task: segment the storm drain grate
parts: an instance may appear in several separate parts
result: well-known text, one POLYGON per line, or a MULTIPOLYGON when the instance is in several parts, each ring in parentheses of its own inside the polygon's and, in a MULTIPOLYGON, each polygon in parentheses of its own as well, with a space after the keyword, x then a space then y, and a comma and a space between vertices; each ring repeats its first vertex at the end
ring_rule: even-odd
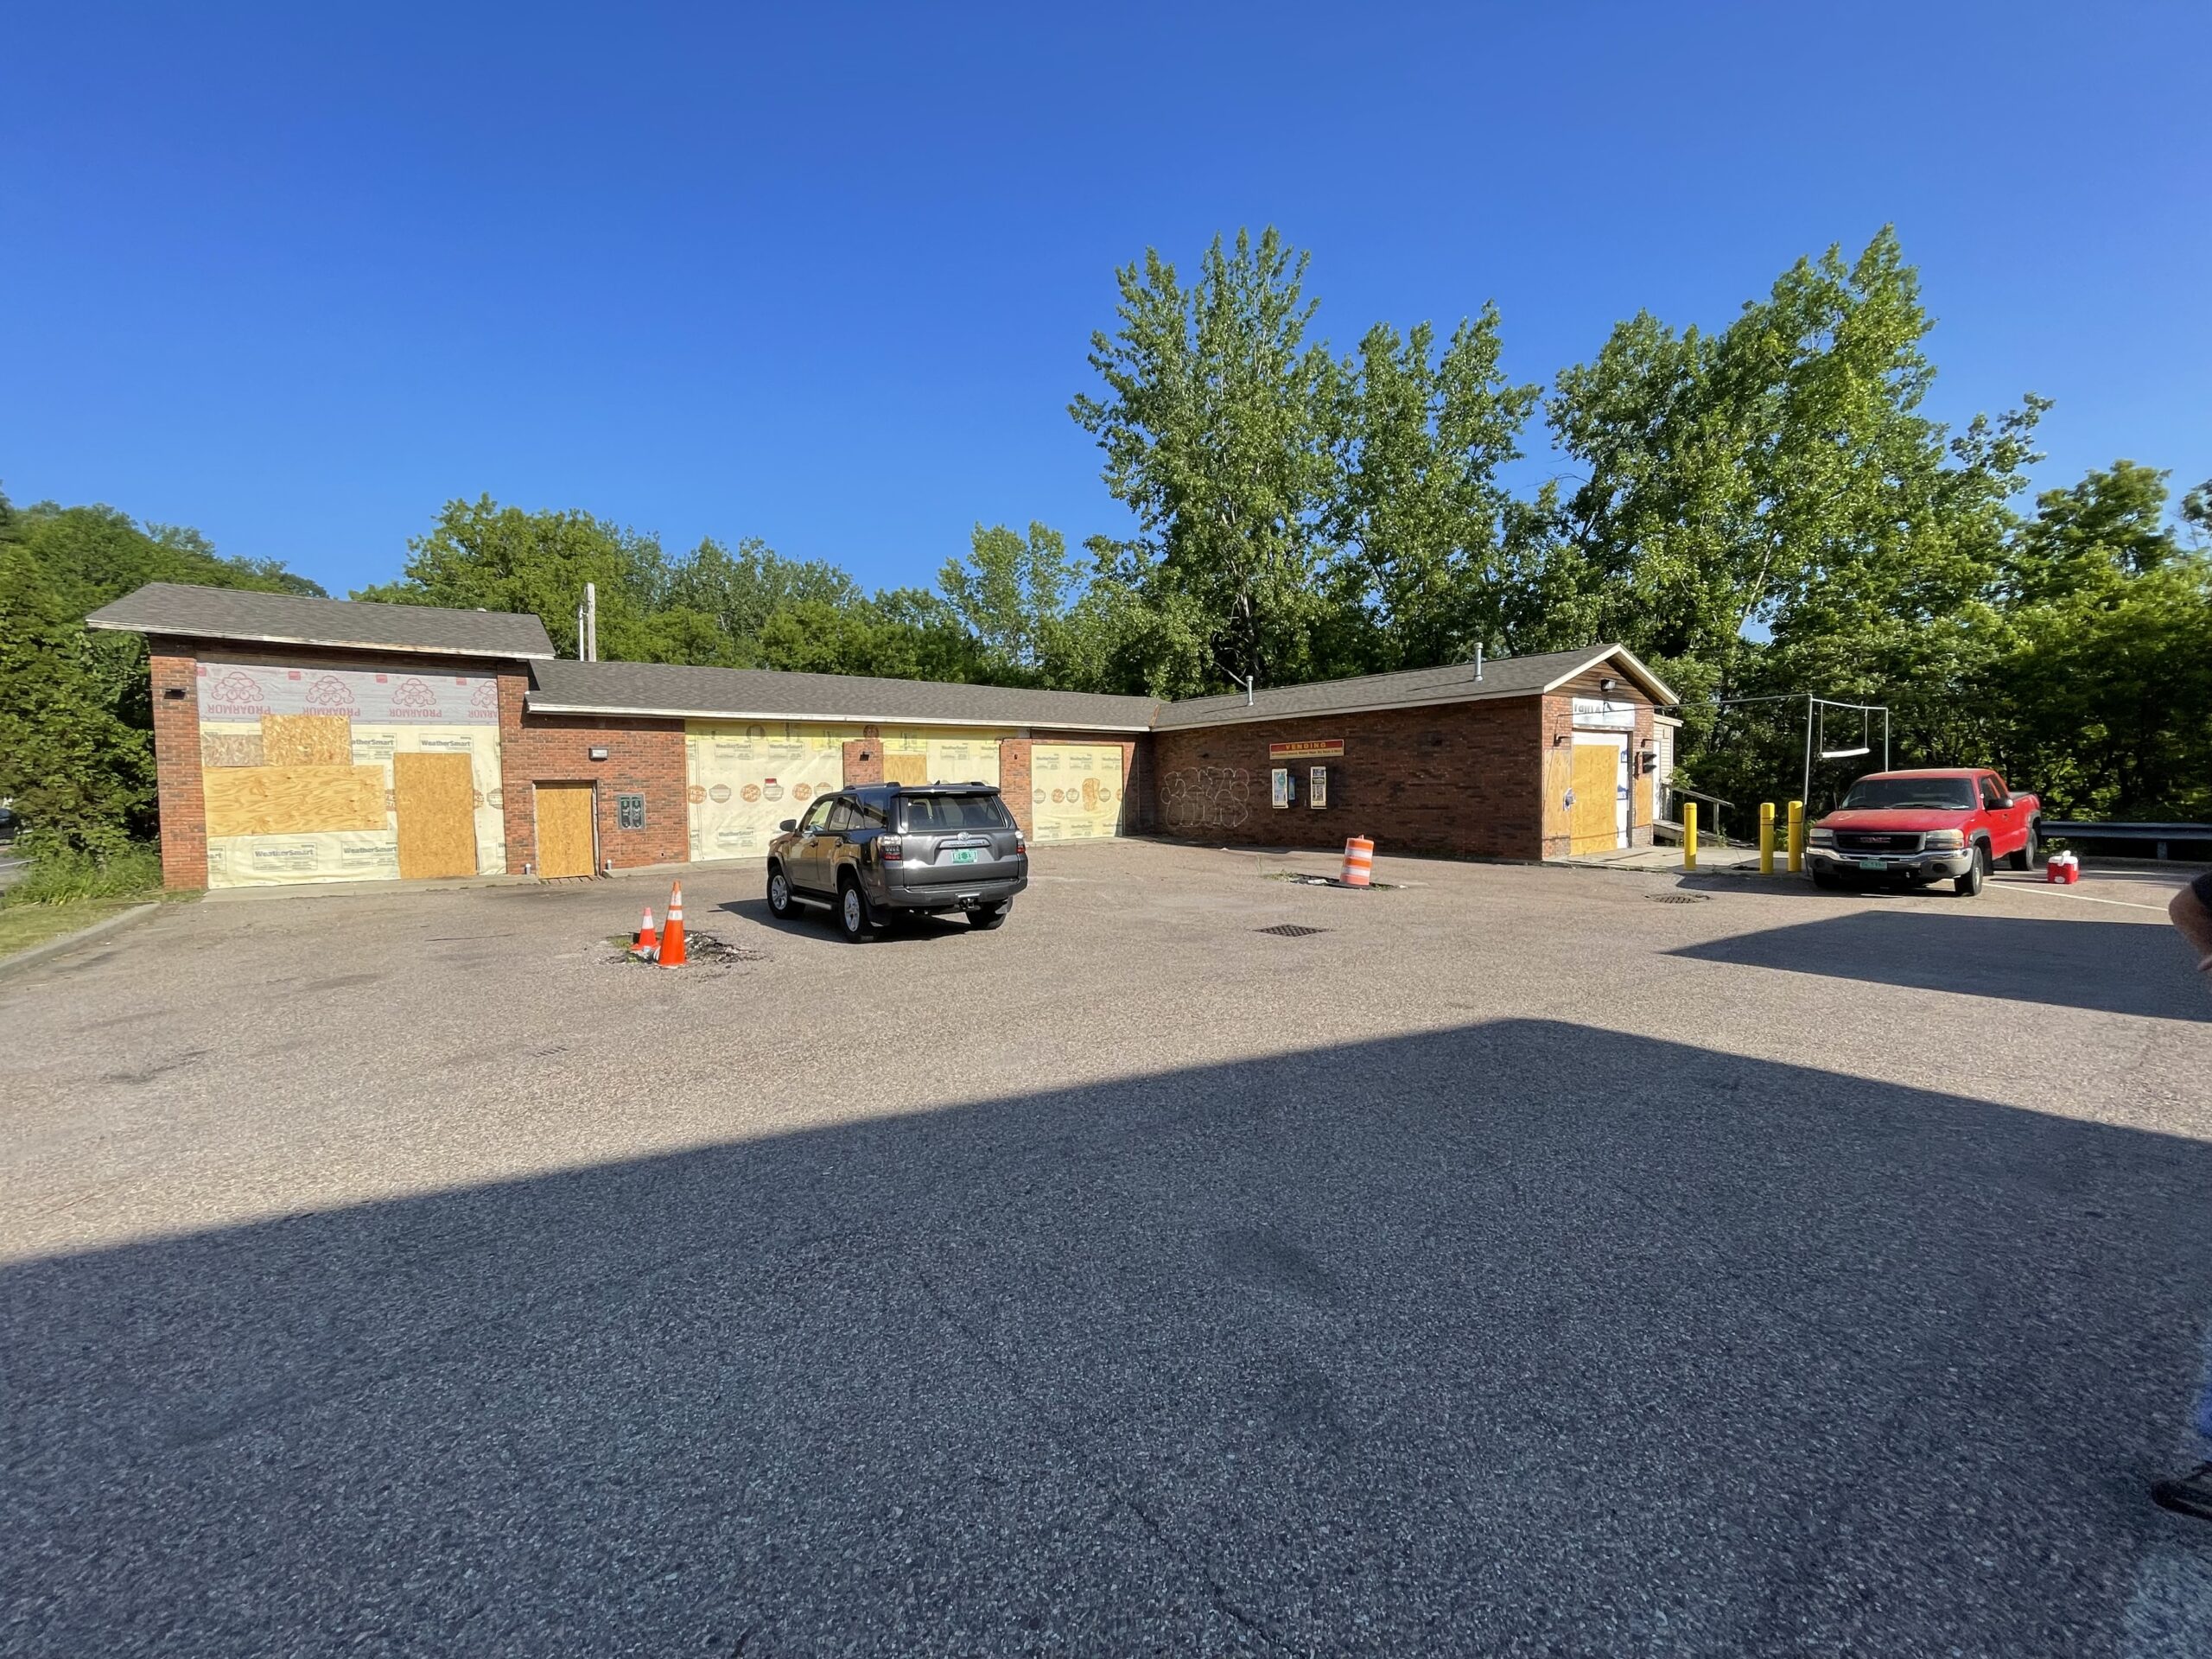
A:
POLYGON ((1327 929, 1294 924, 1283 924, 1255 930, 1260 934, 1282 938, 1302 938, 1325 932, 1327 929))
POLYGON ((1644 895, 1652 902, 1665 904, 1691 904, 1707 901, 1712 895, 1698 893, 1668 893, 1644 895))

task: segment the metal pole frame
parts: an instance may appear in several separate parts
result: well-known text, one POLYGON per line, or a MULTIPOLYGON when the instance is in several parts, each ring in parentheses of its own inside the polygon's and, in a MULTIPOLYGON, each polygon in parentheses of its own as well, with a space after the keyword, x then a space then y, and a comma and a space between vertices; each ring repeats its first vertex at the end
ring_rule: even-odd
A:
POLYGON ((1830 707, 1859 712, 1865 716, 1877 710, 1884 714, 1885 726, 1883 771, 1890 770, 1891 757, 1891 710, 1889 705, 1865 705, 1823 698, 1808 693, 1806 747, 1802 798, 1809 809, 1811 804, 1810 782, 1815 751, 1815 728, 1817 710, 1830 707))
POLYGON ((1810 802, 1810 781, 1813 757, 1815 708, 1819 700, 1808 693, 1808 707, 1805 758, 1802 787, 1799 799, 1810 802))

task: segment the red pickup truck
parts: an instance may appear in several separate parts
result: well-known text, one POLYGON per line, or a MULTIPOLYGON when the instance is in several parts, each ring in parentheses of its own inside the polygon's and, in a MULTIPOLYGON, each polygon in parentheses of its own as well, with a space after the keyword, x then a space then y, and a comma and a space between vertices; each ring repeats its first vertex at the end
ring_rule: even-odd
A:
POLYGON ((1939 769, 1878 772, 1854 782, 1840 807, 1809 827, 1805 860, 1817 887, 1837 887, 1854 880, 1903 880, 1915 885, 1949 878, 1960 896, 1979 895, 1997 857, 2007 857, 2015 870, 2032 868, 2038 850, 2040 803, 2035 794, 2012 792, 1999 774, 1986 769, 1939 769))

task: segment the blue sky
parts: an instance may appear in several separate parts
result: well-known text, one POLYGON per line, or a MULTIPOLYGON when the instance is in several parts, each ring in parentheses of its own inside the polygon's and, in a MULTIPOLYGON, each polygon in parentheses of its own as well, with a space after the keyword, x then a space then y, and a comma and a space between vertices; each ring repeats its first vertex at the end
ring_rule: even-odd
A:
POLYGON ((928 581, 976 522, 1045 520, 1078 539, 1125 523, 1065 405, 1090 383, 1086 340, 1112 319, 1112 270, 1154 245, 1188 268, 1215 231, 1273 223, 1311 253, 1322 330, 1343 350, 1374 320, 1452 321, 1496 298, 1514 373, 1545 380, 1641 307, 1675 323, 1721 324, 1796 256, 1897 223, 1937 316, 1936 412, 1954 422, 2036 391, 2058 399, 2044 428, 2046 484, 2121 455, 2173 469, 2177 488, 2212 474, 2212 139, 2202 116, 2212 7, 1467 5, 1425 12, 1358 8, 607 7, 22 8, 10 21, 0 117, 0 485, 16 499, 105 500, 144 518, 198 525, 226 553, 278 557, 335 590, 391 576, 444 499, 483 493, 531 506, 578 506, 688 547, 707 533, 842 563, 871 585, 928 581))

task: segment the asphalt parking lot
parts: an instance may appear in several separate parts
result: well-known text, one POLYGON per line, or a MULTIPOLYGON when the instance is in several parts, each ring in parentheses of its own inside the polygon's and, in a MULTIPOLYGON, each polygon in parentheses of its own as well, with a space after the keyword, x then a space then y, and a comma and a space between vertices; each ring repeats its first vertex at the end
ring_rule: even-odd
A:
POLYGON ((2098 878, 2063 893, 2012 878, 1979 899, 1816 894, 1808 886, 1378 860, 1389 892, 1351 895, 1280 879, 1327 861, 1134 843, 1049 849, 1004 931, 930 925, 855 948, 819 922, 772 924, 749 867, 686 880, 690 918, 746 955, 676 974, 620 964, 606 941, 661 893, 645 880, 189 906, 0 986, 0 1653, 19 1654, 2202 1653, 2212 1537, 2150 1507, 2143 1489, 2174 1461, 2212 1297, 2212 995, 2163 920, 2167 878, 2098 878))

